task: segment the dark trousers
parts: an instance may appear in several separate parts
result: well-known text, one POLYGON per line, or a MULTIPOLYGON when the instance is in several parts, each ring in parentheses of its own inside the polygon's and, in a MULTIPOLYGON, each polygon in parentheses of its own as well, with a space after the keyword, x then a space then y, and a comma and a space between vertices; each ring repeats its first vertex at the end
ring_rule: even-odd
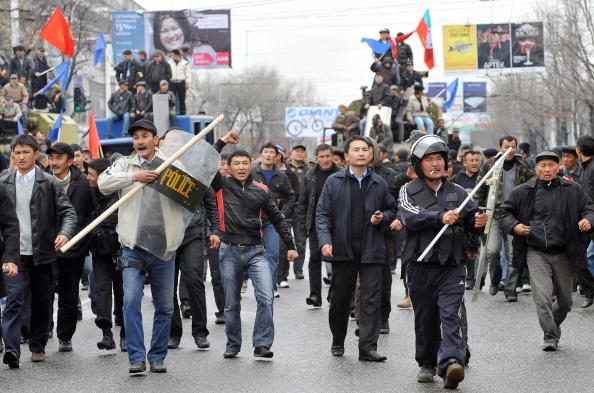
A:
POLYGON ((24 305, 24 294, 30 287, 31 293, 31 306, 30 329, 29 348, 31 352, 44 353, 48 338, 49 321, 51 316, 50 312, 53 295, 52 270, 51 264, 35 266, 33 262, 33 257, 20 255, 19 274, 14 277, 4 277, 8 292, 5 309, 2 315, 2 323, 3 339, 7 350, 20 355, 21 318, 24 305))
POLYGON ((309 281, 310 289, 310 296, 317 296, 322 300, 322 262, 321 258, 322 256, 316 231, 312 231, 309 235, 309 242, 310 256, 308 264, 309 281))
POLYGON ((78 319, 79 285, 83 270, 85 256, 80 257, 68 258, 57 258, 56 262, 58 271, 56 291, 58 295, 58 305, 57 326, 56 330, 59 341, 70 341, 75 332, 78 319))
POLYGON ((303 275, 303 269, 305 253, 306 242, 306 238, 305 234, 299 227, 297 220, 293 220, 292 225, 295 243, 299 256, 293 263, 293 270, 295 275, 303 275))
POLYGON ((281 283, 279 282, 288 280, 290 269, 290 263, 287 258, 287 253, 288 251, 284 243, 280 239, 279 244, 279 263, 277 272, 276 283, 281 283))
POLYGON ((221 278, 221 274, 219 260, 219 250, 214 248, 208 248, 208 258, 211 276, 213 290, 215 302, 218 311, 214 314, 218 317, 222 317, 224 315, 225 301, 225 296, 221 278))
POLYGON ((178 113, 180 115, 186 115, 186 107, 185 103, 186 93, 185 81, 175 82, 171 81, 169 85, 170 91, 175 94, 179 110, 178 113))
POLYGON ((462 325, 460 316, 465 288, 465 266, 445 266, 423 263, 409 262, 407 267, 408 285, 415 318, 416 353, 415 358, 420 366, 438 367, 438 376, 444 377, 447 370, 448 361, 452 358, 464 366, 466 360, 466 347, 461 333, 462 325))
POLYGON ((392 285, 391 262, 394 258, 394 237, 389 235, 390 236, 385 236, 386 249, 385 256, 385 262, 382 270, 381 289, 381 318, 382 322, 388 322, 391 311, 391 289, 392 285))
POLYGON ((182 337, 183 331, 177 292, 178 293, 179 271, 184 279, 188 294, 188 299, 192 314, 192 336, 196 337, 200 336, 204 337, 208 336, 209 332, 206 326, 207 322, 207 317, 205 287, 204 283, 205 277, 205 262, 203 252, 204 243, 202 239, 196 239, 186 244, 179 247, 176 253, 175 262, 174 302, 174 308, 170 333, 170 337, 182 337))
POLYGON ((333 262, 332 279, 333 283, 329 311, 329 323, 333 338, 333 345, 343 345, 347 332, 349 316, 351 309, 351 299, 356 287, 358 273, 360 278, 361 306, 359 317, 359 351, 376 351, 380 328, 381 283, 383 264, 362 264, 359 257, 351 261, 333 262))
POLYGON ((18 127, 17 122, 9 120, 1 119, 0 120, 0 133, 2 134, 6 134, 8 130, 12 130, 16 131, 18 127))
POLYGON ((96 315, 95 322, 96 326, 102 330, 105 335, 112 336, 112 290, 113 292, 113 315, 121 322, 120 338, 125 338, 125 329, 123 321, 123 293, 122 272, 117 270, 110 255, 97 255, 93 254, 93 265, 92 284, 96 315))

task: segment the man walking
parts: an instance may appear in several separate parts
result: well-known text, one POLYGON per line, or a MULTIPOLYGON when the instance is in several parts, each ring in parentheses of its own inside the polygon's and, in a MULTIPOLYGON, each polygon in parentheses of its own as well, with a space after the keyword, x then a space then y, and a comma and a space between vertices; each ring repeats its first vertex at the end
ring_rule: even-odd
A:
POLYGON ((594 220, 594 205, 585 191, 575 183, 559 177, 559 156, 552 151, 545 151, 535 156, 537 177, 515 188, 501 208, 500 219, 504 232, 513 234, 514 264, 520 270, 526 263, 529 269, 533 297, 540 325, 544 333, 543 351, 556 351, 561 334, 561 325, 571 308, 572 301, 573 275, 580 267, 586 265, 587 232, 591 233, 594 220))
POLYGON ((361 310, 359 318, 359 360, 381 362, 388 358, 377 353, 377 342, 380 330, 381 284, 385 250, 384 227, 396 219, 396 202, 390 194, 386 182, 377 174, 367 169, 373 144, 369 138, 355 136, 348 140, 344 150, 350 166, 330 176, 325 183, 318 202, 315 221, 319 242, 324 260, 332 262, 332 291, 330 301, 329 322, 333 337, 331 349, 332 355, 339 357, 344 355, 344 341, 346 336, 351 305, 351 299, 359 274, 361 295, 361 310))

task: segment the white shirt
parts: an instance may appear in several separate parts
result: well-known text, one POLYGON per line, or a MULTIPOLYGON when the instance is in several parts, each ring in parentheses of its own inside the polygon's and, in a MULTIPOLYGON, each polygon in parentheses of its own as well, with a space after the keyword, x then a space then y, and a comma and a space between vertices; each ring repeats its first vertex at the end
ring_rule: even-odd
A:
POLYGON ((35 177, 35 167, 28 172, 29 173, 24 174, 24 175, 19 172, 18 173, 18 179, 22 184, 26 184, 30 181, 35 177))

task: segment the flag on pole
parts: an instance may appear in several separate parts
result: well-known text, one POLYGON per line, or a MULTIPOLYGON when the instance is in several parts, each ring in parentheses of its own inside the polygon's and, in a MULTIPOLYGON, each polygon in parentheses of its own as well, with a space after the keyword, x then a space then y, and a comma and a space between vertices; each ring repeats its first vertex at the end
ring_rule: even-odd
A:
POLYGON ((60 136, 60 130, 62 126, 62 123, 63 111, 61 111, 58 117, 55 121, 53 126, 50 132, 49 138, 51 143, 57 142, 59 140, 60 136))
POLYGON ((361 38, 361 42, 363 42, 367 43, 374 53, 378 53, 382 54, 389 50, 393 44, 390 42, 386 42, 386 43, 373 39, 365 38, 361 38))
POLYGON ((424 48, 425 48, 424 59, 426 66, 430 69, 434 69, 434 58, 433 49, 432 34, 430 17, 430 13, 429 9, 427 9, 417 27, 417 32, 424 48))
POLYGON ((442 107, 447 110, 449 110, 453 104, 454 103, 457 92, 458 86, 458 78, 457 78, 445 88, 446 96, 449 94, 449 98, 443 103, 442 107))
POLYGON ((94 117, 94 113, 92 111, 90 114, 89 126, 88 137, 88 148, 91 153, 93 158, 97 158, 101 157, 101 150, 100 141, 96 124, 94 117))
POLYGON ((67 57, 73 57, 75 49, 74 40, 68 23, 66 19, 59 8, 56 8, 54 12, 41 32, 39 37, 41 37, 67 57))
POLYGON ((24 135, 25 133, 24 129, 21 123, 20 118, 17 118, 17 125, 18 135, 24 135))
POLYGON ((71 62, 67 60, 54 68, 57 76, 53 79, 44 87, 36 94, 40 95, 45 94, 53 85, 59 81, 62 83, 61 90, 63 93, 66 89, 71 62))
POLYGON ((102 32, 98 32, 98 37, 96 43, 94 55, 94 61, 93 65, 96 66, 104 61, 105 54, 105 50, 107 46, 102 32))

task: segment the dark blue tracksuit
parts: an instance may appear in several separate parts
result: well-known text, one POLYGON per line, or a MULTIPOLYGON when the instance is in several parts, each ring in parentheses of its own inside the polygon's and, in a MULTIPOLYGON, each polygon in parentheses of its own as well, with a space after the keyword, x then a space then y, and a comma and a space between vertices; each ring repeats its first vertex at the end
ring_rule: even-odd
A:
MULTIPOLYGON (((461 313, 465 288, 466 269, 464 264, 451 257, 440 263, 437 250, 444 245, 439 242, 433 247, 434 251, 427 261, 417 262, 417 258, 425 249, 420 247, 407 256, 407 277, 410 296, 415 315, 416 357, 419 366, 437 367, 439 376, 445 376, 450 359, 454 359, 462 365, 466 364, 466 347, 462 336, 461 313)), ((458 207, 467 195, 466 191, 460 186, 450 183, 449 192, 445 191, 443 183, 436 192, 431 191, 436 197, 439 207, 429 210, 418 205, 411 197, 408 183, 401 188, 399 200, 399 208, 403 222, 407 229, 407 241, 412 240, 416 233, 427 233, 433 238, 432 230, 436 235, 443 225, 442 219, 444 211, 458 207)), ((462 211, 456 226, 461 227, 465 233, 476 233, 474 226, 474 213, 478 210, 472 199, 462 211)), ((458 251, 465 253, 469 245, 462 245, 463 249, 458 251)))

